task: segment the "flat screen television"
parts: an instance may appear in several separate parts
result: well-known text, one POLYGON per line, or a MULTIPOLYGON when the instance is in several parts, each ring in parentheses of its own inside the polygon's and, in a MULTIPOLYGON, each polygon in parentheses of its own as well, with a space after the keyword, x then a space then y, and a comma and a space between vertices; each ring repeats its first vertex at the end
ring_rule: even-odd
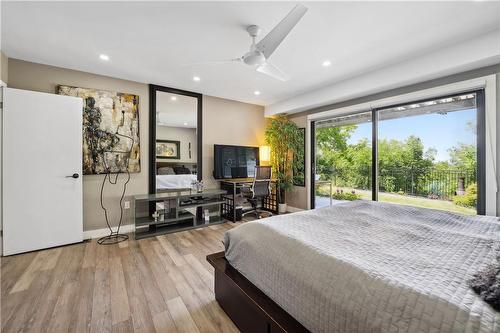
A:
POLYGON ((259 166, 259 148, 256 147, 225 145, 214 145, 214 169, 213 174, 215 179, 249 178, 253 178, 255 175, 255 166, 259 166))

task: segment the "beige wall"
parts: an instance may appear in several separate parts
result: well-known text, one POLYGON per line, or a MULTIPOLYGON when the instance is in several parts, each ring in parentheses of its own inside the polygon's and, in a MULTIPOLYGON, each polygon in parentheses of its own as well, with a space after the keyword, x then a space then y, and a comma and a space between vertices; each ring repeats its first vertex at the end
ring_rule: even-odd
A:
MULTIPOLYGON (((51 93, 55 93, 57 85, 61 84, 75 86, 109 90, 135 94, 139 95, 139 111, 141 154, 140 158, 141 172, 131 174, 131 180, 127 188, 127 195, 147 193, 148 189, 148 154, 149 144, 148 139, 149 103, 148 86, 144 84, 71 70, 21 61, 14 59, 9 59, 9 87, 51 93)), ((103 211, 100 206, 100 188, 104 175, 84 175, 83 180, 83 192, 84 230, 106 228, 103 211)), ((113 207, 110 211, 110 218, 112 225, 116 225, 119 214, 119 207, 118 203, 121 193, 120 187, 114 186, 106 186, 104 194, 104 202, 107 207, 113 207)), ((133 215, 131 210, 125 210, 125 217, 124 224, 129 224, 133 215)))
POLYGON ((206 187, 212 187, 217 186, 217 182, 213 179, 213 144, 219 144, 257 146, 263 145, 266 122, 264 115, 264 108, 260 106, 219 98, 207 96, 203 96, 203 146, 202 154, 203 158, 202 165, 203 179, 206 187))
MULTIPOLYGON (((149 97, 147 84, 123 80, 72 70, 27 62, 15 59, 9 59, 8 73, 9 77, 9 87, 43 92, 54 93, 57 85, 61 84, 125 92, 139 95, 139 107, 141 154, 141 173, 131 174, 131 180, 127 188, 127 196, 148 193, 148 153, 150 149, 148 132, 149 116, 149 97)), ((203 96, 203 177, 207 185, 211 187, 219 185, 212 178, 213 160, 213 143, 251 145, 260 145, 263 141, 265 124, 263 107, 207 96, 203 96)), ((106 227, 103 212, 100 206, 99 197, 99 191, 103 175, 85 175, 83 179, 84 203, 84 230, 100 229, 106 227)), ((107 187, 104 197, 106 205, 115 207, 111 211, 111 219, 112 225, 116 225, 119 211, 118 200, 120 196, 120 189, 107 187)), ((133 212, 125 209, 124 225, 132 223, 133 212)))
POLYGON ((3 52, 0 51, 0 81, 3 81, 6 85, 8 82, 8 59, 3 52))
POLYGON ((158 159, 157 162, 187 163, 197 163, 196 159, 197 155, 197 140, 196 129, 192 128, 183 128, 167 126, 156 126, 156 140, 167 140, 180 141, 180 159, 158 159), (189 158, 189 143, 191 143, 191 158, 189 158))

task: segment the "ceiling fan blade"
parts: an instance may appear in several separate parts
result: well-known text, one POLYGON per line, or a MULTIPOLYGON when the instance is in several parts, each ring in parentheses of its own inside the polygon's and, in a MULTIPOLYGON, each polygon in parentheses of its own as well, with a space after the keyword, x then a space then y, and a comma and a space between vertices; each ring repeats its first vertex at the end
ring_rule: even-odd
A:
POLYGON ((263 53, 267 60, 270 56, 280 44, 308 10, 305 6, 299 4, 292 9, 285 18, 266 35, 260 42, 256 44, 256 48, 263 53))
POLYGON ((210 61, 198 62, 182 64, 180 65, 184 67, 189 66, 210 65, 214 65, 227 64, 236 62, 240 62, 243 60, 240 58, 235 58, 233 59, 224 60, 216 61, 210 61))
POLYGON ((256 70, 261 73, 269 76, 281 81, 285 81, 289 80, 289 76, 287 75, 278 68, 275 66, 267 62, 257 67, 256 70))

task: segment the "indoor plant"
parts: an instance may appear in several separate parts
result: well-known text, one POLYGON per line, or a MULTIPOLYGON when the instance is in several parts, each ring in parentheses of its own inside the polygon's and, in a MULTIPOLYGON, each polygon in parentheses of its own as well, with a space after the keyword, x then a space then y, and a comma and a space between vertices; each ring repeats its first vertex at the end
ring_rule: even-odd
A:
POLYGON ((286 191, 292 188, 293 184, 292 179, 292 170, 294 161, 293 156, 299 147, 301 136, 298 126, 284 115, 280 115, 270 120, 266 129, 265 135, 266 143, 270 146, 271 152, 271 164, 273 168, 273 177, 277 182, 277 193, 280 213, 286 211, 286 191))

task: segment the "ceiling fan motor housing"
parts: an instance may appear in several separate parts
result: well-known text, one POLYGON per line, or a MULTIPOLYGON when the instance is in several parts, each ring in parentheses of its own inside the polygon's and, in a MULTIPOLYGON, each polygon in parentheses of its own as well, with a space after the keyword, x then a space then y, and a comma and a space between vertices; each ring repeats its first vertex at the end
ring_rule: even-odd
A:
POLYGON ((261 28, 259 26, 255 25, 251 25, 247 27, 247 31, 251 37, 255 38, 260 34, 261 28))
POLYGON ((261 65, 266 62, 266 59, 263 53, 259 51, 249 51, 251 52, 247 52, 243 57, 243 60, 245 64, 255 66, 261 65))

